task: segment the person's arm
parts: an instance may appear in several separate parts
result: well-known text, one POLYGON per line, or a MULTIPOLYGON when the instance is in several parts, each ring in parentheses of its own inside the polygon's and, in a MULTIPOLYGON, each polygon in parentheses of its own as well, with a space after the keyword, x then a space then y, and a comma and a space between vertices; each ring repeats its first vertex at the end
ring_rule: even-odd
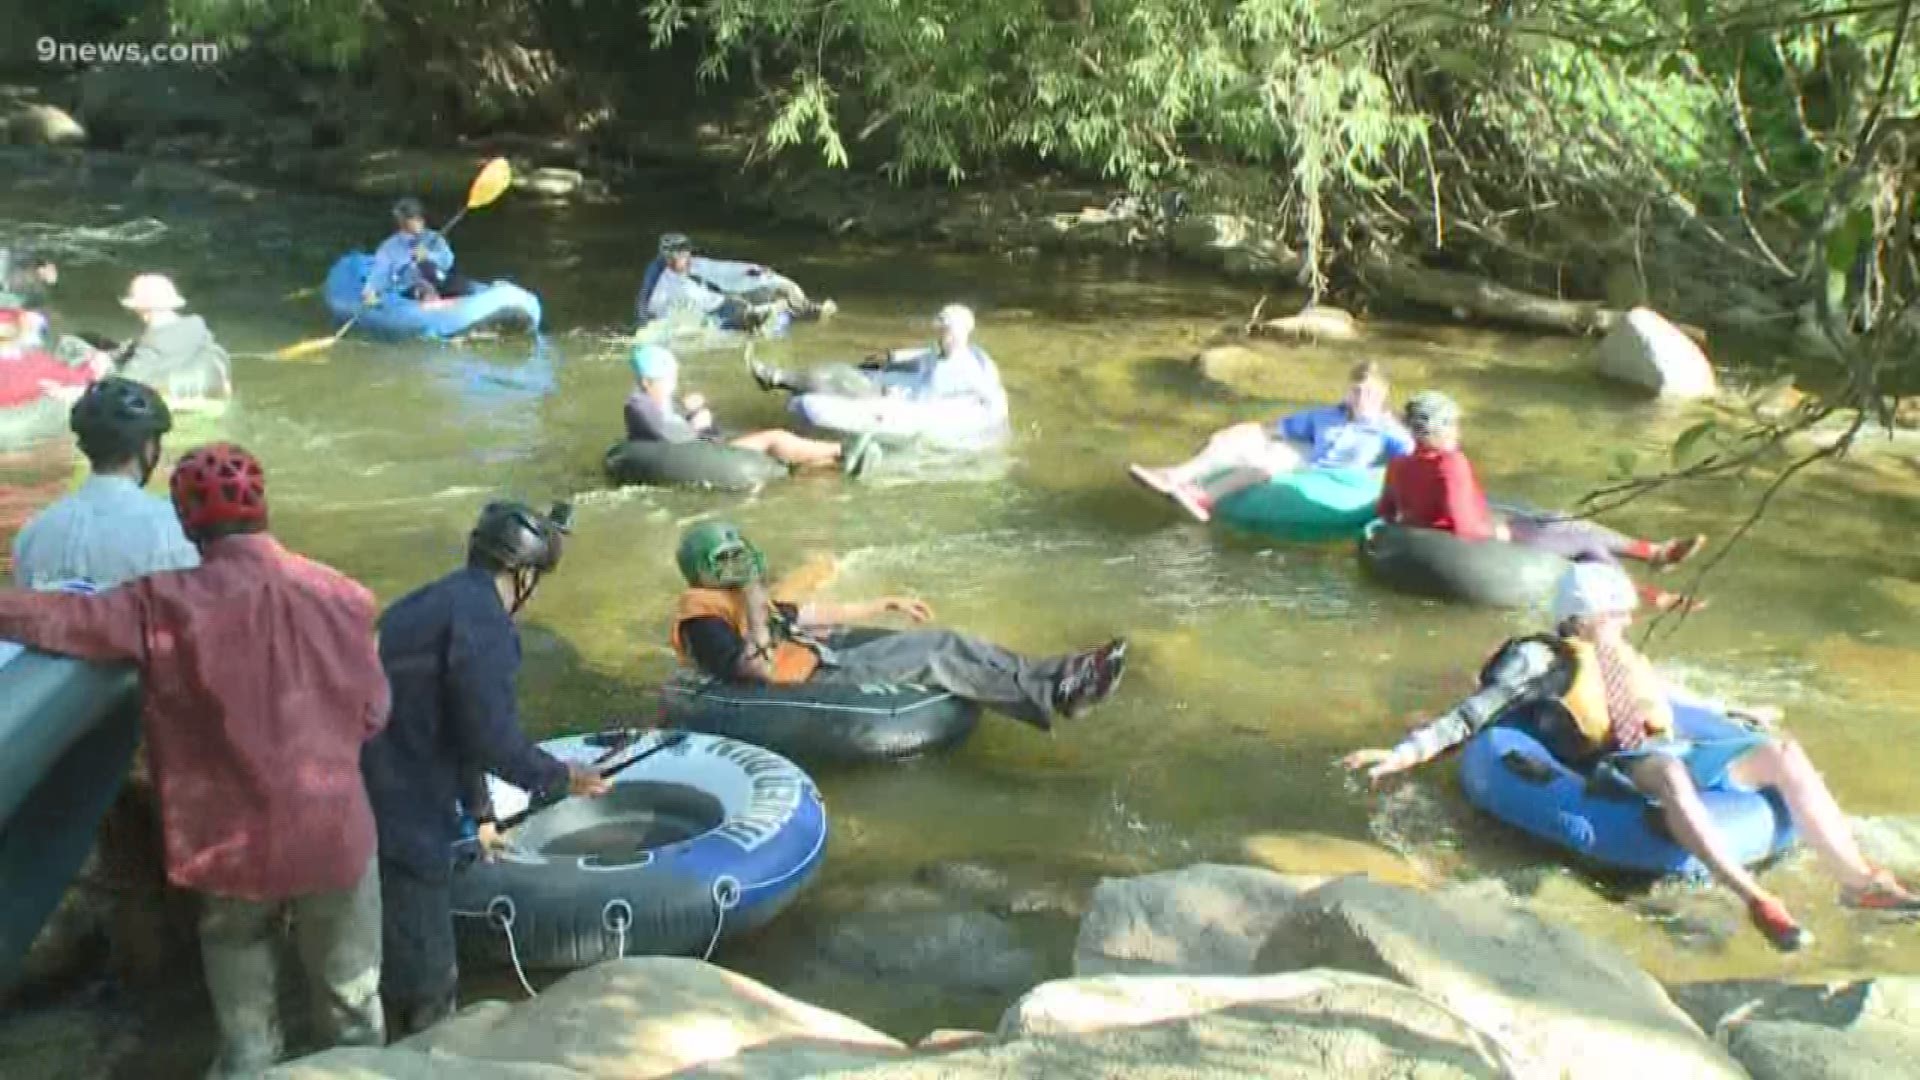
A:
POLYGON ((817 628, 845 625, 869 621, 890 614, 902 614, 915 623, 928 621, 934 616, 931 607, 923 601, 913 597, 889 596, 866 601, 837 603, 816 601, 807 603, 797 609, 796 622, 800 627, 817 628))
POLYGON ((1296 443, 1313 444, 1321 409, 1315 408, 1295 412, 1283 416, 1272 425, 1272 433, 1277 437, 1296 443))
POLYGON ((1396 493, 1396 487, 1399 471, 1391 461, 1387 470, 1379 499, 1376 508, 1377 517, 1390 524, 1397 523, 1399 511, 1398 497, 1396 493))
POLYGON ((146 579, 138 579, 106 592, 92 595, 24 591, 13 589, 0 590, 0 639, 12 640, 43 651, 95 661, 143 662, 147 659, 146 634, 152 605, 146 579))
POLYGON ((1494 719, 1527 698, 1546 693, 1552 685, 1552 675, 1562 660, 1551 646, 1542 641, 1524 641, 1503 650, 1487 668, 1479 689, 1442 715, 1416 728, 1390 750, 1362 750, 1347 756, 1344 763, 1350 768, 1367 770, 1370 779, 1375 781, 1426 762, 1463 742, 1494 719))
POLYGON ((519 727, 514 683, 518 663, 512 638, 495 624, 475 633, 458 619, 451 630, 447 671, 449 728, 461 760, 495 775, 535 796, 558 791, 566 785, 570 773, 566 766, 533 743, 519 727))
POLYGON ((1497 532, 1492 512, 1474 474, 1471 463, 1464 454, 1455 453, 1443 457, 1438 475, 1443 493, 1445 513, 1452 522, 1454 534, 1464 540, 1478 541, 1496 538, 1497 532))
POLYGON ((384 241, 376 248, 362 286, 363 297, 376 296, 383 292, 390 286, 401 267, 411 262, 411 248, 405 237, 393 236, 384 241))
POLYGON ((490 824, 498 821, 485 771, 477 768, 463 768, 459 776, 459 797, 463 810, 478 824, 490 824))
POLYGON ((1415 440, 1403 424, 1396 420, 1390 420, 1383 425, 1382 435, 1386 460, 1388 461, 1411 454, 1416 447, 1415 440))
POLYGON ((442 273, 449 271, 455 262, 454 255, 448 243, 439 232, 427 231, 417 246, 424 255, 424 260, 433 266, 442 273))

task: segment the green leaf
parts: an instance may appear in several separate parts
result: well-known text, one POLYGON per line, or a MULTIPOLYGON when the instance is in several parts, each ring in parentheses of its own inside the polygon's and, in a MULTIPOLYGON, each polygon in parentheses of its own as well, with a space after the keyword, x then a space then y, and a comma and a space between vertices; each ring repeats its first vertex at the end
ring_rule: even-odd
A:
POLYGON ((1719 423, 1716 419, 1708 418, 1683 431, 1676 439, 1671 450, 1671 459, 1674 464, 1681 464, 1701 441, 1718 433, 1719 423))
POLYGON ((1834 273, 1844 275, 1852 268, 1863 246, 1872 236, 1874 229, 1874 216, 1869 208, 1860 208, 1853 211, 1841 225, 1828 238, 1826 249, 1826 260, 1829 270, 1834 273))

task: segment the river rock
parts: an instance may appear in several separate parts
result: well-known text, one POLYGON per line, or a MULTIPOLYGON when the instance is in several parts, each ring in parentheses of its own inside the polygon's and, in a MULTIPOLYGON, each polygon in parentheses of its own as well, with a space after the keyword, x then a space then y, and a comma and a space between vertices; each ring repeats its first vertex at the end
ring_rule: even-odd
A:
POLYGON ((214 68, 188 65, 142 65, 104 64, 88 68, 77 80, 78 115, 95 140, 110 146, 133 146, 186 136, 212 136, 264 130, 268 113, 248 95, 222 82, 214 68))
POLYGON ((1674 988, 1674 996, 1722 1042, 1755 1080, 1852 1080, 1856 1078, 1913 1076, 1920 1068, 1920 978, 1884 977, 1870 980, 1827 985, 1739 982, 1691 984, 1674 988))
POLYGON ((1301 897, 1276 924, 1254 963, 1256 971, 1273 972, 1329 967, 1387 977, 1420 990, 1496 1040, 1523 1066, 1524 1074, 1562 1078, 1673 1077, 1741 1077, 1738 1067, 1676 1006, 1659 984, 1616 949, 1544 920, 1513 903, 1503 889, 1485 884, 1427 894, 1354 876, 1336 881, 1301 897))
POLYGON ((540 198, 552 200, 565 200, 580 192, 586 182, 586 176, 577 170, 567 168, 544 167, 533 170, 525 176, 516 176, 512 184, 516 190, 523 191, 540 198))
POLYGON ((1257 230, 1252 220, 1242 215, 1223 213, 1204 213, 1185 216, 1173 223, 1168 230, 1168 244, 1177 255, 1218 265, 1229 251, 1243 248, 1256 236, 1257 230))
POLYGON ((1649 308, 1637 307, 1616 322, 1603 339, 1596 353, 1598 369, 1603 376, 1649 389, 1662 398, 1684 399, 1710 396, 1717 390, 1714 369, 1698 344, 1677 327, 1649 308))
POLYGON ((1263 336, 1304 341, 1354 341, 1361 336, 1358 322, 1351 313, 1335 307, 1314 305, 1292 315, 1263 321, 1250 326, 1250 332, 1263 336))
POLYGON ((822 943, 823 956, 835 966, 864 977, 920 987, 969 992, 1013 992, 1039 979, 1039 963, 1032 951, 1021 945, 1006 922, 984 911, 869 911, 847 914, 836 921, 822 943))
POLYGON ((1300 894, 1279 874, 1251 867, 1198 863, 1187 868, 1130 878, 1102 880, 1094 891, 1089 909, 1081 924, 1073 958, 1075 975, 1131 974, 1249 975, 1263 942, 1288 915, 1300 894))
POLYGON ((0 144, 35 146, 64 146, 85 144, 86 132, 80 123, 64 110, 39 102, 0 103, 0 144))
POLYGON ((1293 374, 1278 352, 1244 344, 1217 343, 1206 346, 1192 358, 1191 364, 1200 377, 1236 394, 1258 398, 1281 397, 1288 393, 1288 383, 1293 374))

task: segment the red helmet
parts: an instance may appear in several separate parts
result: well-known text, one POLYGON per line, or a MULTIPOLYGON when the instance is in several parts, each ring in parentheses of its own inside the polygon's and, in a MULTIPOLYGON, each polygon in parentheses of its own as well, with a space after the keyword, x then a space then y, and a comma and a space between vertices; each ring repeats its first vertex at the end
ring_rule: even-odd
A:
POLYGON ((178 461, 170 479, 169 487, 175 510, 189 536, 195 536, 210 528, 233 523, 266 524, 268 513, 263 469, 257 459, 245 449, 231 443, 217 443, 192 450, 178 461))

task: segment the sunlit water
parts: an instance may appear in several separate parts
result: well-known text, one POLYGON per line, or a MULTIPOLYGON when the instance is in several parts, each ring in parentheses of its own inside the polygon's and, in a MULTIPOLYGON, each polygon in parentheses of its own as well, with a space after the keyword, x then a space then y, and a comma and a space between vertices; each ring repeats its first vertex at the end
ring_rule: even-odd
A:
MULTIPOLYGON (((1332 762, 1348 748, 1391 743, 1415 718, 1450 704, 1491 647, 1530 618, 1403 599, 1363 582, 1350 549, 1278 547, 1193 525, 1124 478, 1128 460, 1170 461, 1218 425, 1335 397, 1354 358, 1385 360, 1401 394, 1427 384, 1453 391, 1468 408, 1468 442, 1489 489, 1546 505, 1563 504, 1602 480, 1623 447, 1653 459, 1697 414, 1657 410, 1590 378, 1579 341, 1377 322, 1364 345, 1289 349, 1282 397, 1247 401, 1202 383, 1183 362, 1222 323, 1244 316, 1258 291, 1145 261, 1008 258, 749 232, 690 205, 540 210, 508 202, 470 217, 454 238, 469 274, 509 274, 543 295, 551 324, 542 348, 515 339, 469 346, 342 344, 311 363, 238 362, 239 399, 223 429, 266 459, 277 532, 292 546, 350 572, 389 600, 457 565, 475 510, 496 494, 581 504, 565 562, 531 607, 521 699, 528 727, 556 734, 655 714, 654 688, 670 668, 665 623, 679 583, 670 554, 680 527, 711 514, 737 521, 780 563, 828 549, 844 559, 835 597, 917 592, 949 624, 1040 652, 1133 636, 1133 667, 1116 701, 1050 736, 995 718, 959 753, 906 766, 820 775, 835 830, 823 882, 843 892, 949 858, 1046 867, 1068 883, 1207 860, 1256 861, 1303 873, 1367 868, 1431 879, 1496 873, 1567 920, 1621 943, 1662 978, 1870 969, 1920 971, 1920 934, 1842 913, 1803 857, 1770 872, 1768 882, 1803 907, 1821 941, 1812 955, 1785 962, 1766 951, 1725 894, 1669 887, 1620 900, 1469 812, 1443 763, 1378 796, 1346 780, 1332 762), (950 299, 972 303, 1013 398, 1018 436, 1005 458, 952 477, 850 486, 833 477, 790 481, 751 498, 678 491, 604 491, 597 461, 617 435, 628 378, 618 340, 656 234, 683 226, 715 250, 773 263, 842 305, 841 317, 761 350, 784 362, 842 359, 927 338, 926 316, 950 299)), ((1659 644, 1659 658, 1698 687, 1782 707, 1853 814, 1920 812, 1912 778, 1920 579, 1912 542, 1914 473, 1905 458, 1880 456, 1818 470, 1784 497, 1709 585, 1714 606, 1659 644)), ((95 226, 152 215, 169 230, 145 246, 101 244, 68 260, 59 305, 70 326, 131 332, 113 299, 136 270, 166 269, 234 352, 264 351, 326 331, 315 287, 336 252, 378 239, 385 205, 277 193, 258 201, 126 194, 125 173, 59 174, 1 164, 0 231, 26 221, 95 226)), ((1000 1002, 931 1015, 891 1005, 884 990, 804 975, 800 933, 819 900, 721 960, 898 1031, 991 1019, 1000 1002)), ((1759 488, 1721 484, 1647 499, 1612 519, 1643 534, 1728 533, 1759 488)), ((689 356, 684 377, 735 430, 783 423, 781 401, 754 389, 735 350, 689 356)), ((1042 929, 1057 960, 1071 924, 1042 929)))

